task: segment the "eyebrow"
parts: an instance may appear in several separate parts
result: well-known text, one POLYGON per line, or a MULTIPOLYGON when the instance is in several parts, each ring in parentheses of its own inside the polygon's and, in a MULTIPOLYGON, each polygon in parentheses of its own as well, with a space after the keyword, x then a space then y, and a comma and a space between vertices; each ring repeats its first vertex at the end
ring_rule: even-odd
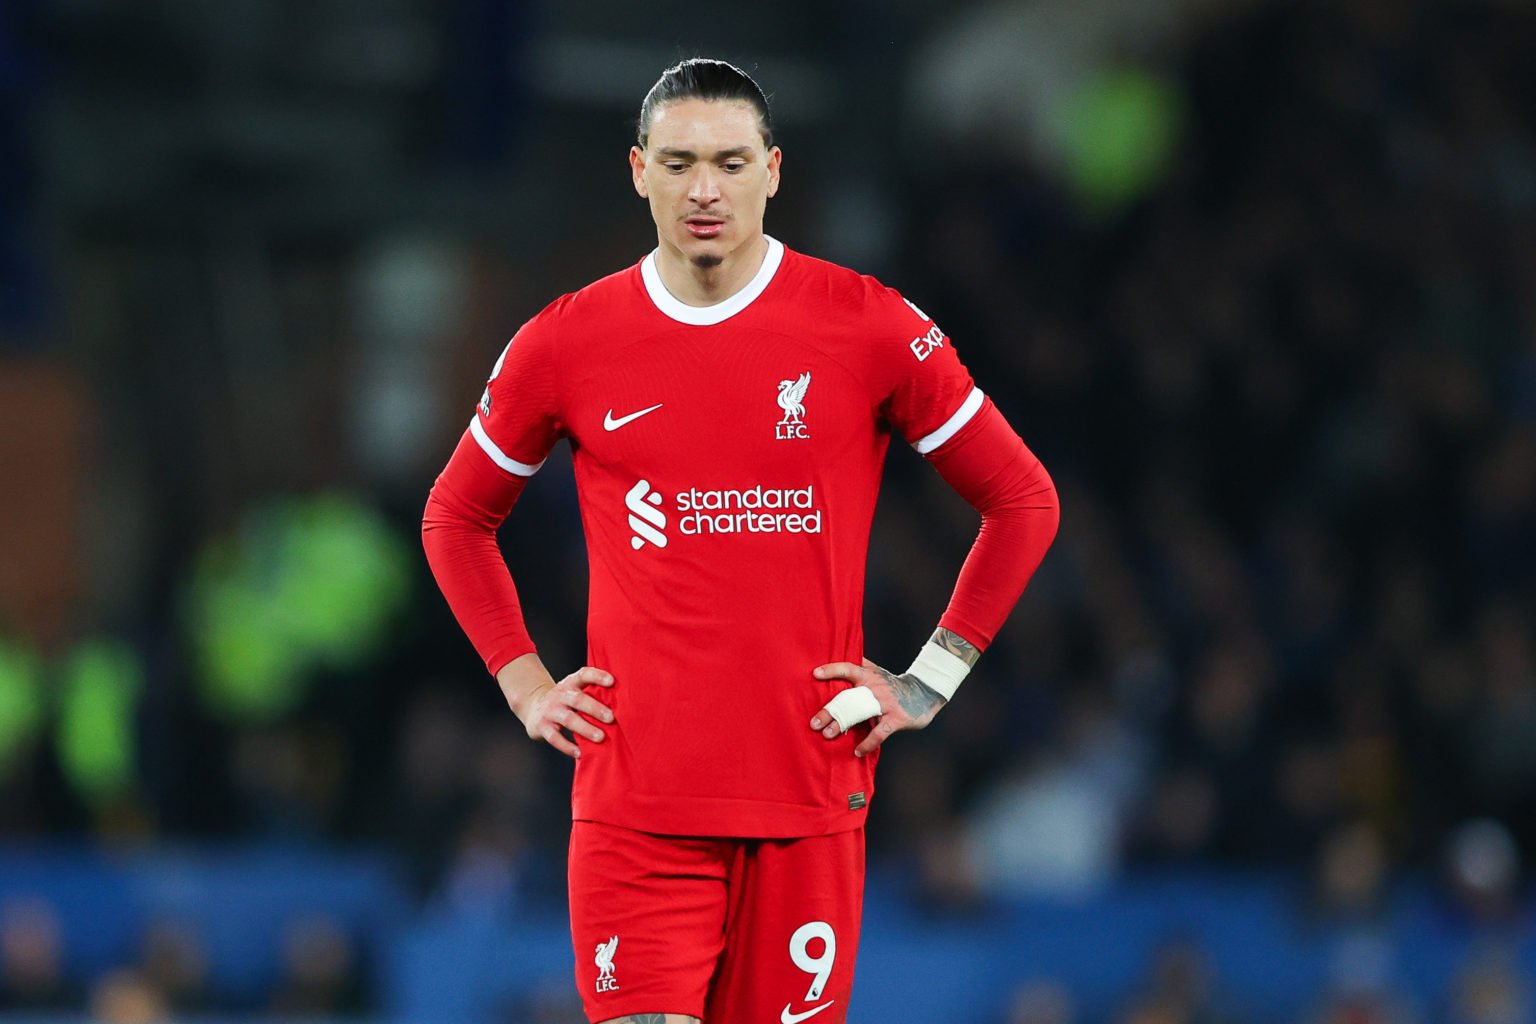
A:
MULTIPOLYGON (((717 160, 748 156, 752 155, 752 146, 741 146, 718 151, 713 157, 717 160)), ((666 147, 658 148, 658 154, 665 157, 674 157, 686 159, 697 159, 697 155, 694 151, 666 147)))

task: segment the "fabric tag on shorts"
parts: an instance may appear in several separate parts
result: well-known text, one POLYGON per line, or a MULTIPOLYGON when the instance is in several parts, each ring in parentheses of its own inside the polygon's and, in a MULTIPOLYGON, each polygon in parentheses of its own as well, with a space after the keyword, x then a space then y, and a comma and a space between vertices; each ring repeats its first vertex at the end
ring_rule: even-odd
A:
POLYGON ((850 811, 854 811, 865 807, 867 802, 865 793, 861 791, 848 796, 848 806, 850 811))

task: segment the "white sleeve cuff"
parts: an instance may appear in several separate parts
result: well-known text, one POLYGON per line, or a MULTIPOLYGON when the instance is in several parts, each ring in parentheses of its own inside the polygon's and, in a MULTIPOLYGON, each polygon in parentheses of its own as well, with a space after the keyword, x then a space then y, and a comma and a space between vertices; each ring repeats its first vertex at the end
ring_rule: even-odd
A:
POLYGON ((507 456, 494 442, 485 430, 477 414, 471 421, 469 429, 476 442, 489 458, 502 469, 519 476, 530 477, 536 473, 544 463, 544 460, 532 465, 520 462, 507 456))
POLYGON ((921 454, 927 454, 936 449, 960 431, 974 416, 981 409, 985 396, 977 386, 973 389, 960 406, 940 427, 916 441, 912 446, 921 454))

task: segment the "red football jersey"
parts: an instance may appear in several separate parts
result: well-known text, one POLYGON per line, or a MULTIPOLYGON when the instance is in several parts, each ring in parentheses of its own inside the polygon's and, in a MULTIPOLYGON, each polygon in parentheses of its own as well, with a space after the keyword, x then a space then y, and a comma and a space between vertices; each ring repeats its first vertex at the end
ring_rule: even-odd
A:
POLYGON ((819 835, 862 825, 873 788, 874 759, 851 753, 867 726, 829 742, 808 727, 809 720, 845 682, 815 680, 810 670, 823 662, 860 660, 866 553, 882 466, 892 427, 923 453, 934 450, 975 416, 984 400, 943 333, 922 311, 870 277, 794 252, 771 238, 763 267, 743 290, 713 307, 689 307, 666 292, 651 257, 552 303, 519 331, 497 362, 470 431, 485 453, 507 473, 531 476, 560 437, 570 441, 590 564, 589 663, 613 673, 615 686, 588 690, 613 708, 615 720, 602 744, 581 741, 572 816, 656 833, 772 837, 819 835))

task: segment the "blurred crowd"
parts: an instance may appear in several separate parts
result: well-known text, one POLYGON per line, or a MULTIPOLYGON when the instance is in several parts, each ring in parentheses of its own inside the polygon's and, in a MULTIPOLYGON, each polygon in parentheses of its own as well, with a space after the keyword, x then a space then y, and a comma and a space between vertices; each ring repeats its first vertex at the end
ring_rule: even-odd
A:
POLYGON ((239 1013, 263 1015, 269 1019, 311 1019, 352 1017, 369 1007, 355 942, 337 922, 319 914, 296 918, 281 939, 282 974, 270 990, 258 998, 238 999, 216 985, 204 938, 187 922, 167 917, 148 924, 126 963, 83 982, 69 966, 65 937, 56 912, 43 900, 16 901, 0 909, 0 1010, 40 1016, 87 1012, 93 1020, 114 1024, 142 1024, 239 1013))
MULTIPOLYGON (((1353 1, 1245 4, 1190 20, 1177 46, 1115 54, 1173 97, 1168 158, 1131 193, 1089 203, 1060 171, 997 139, 889 147, 900 237, 880 275, 938 319, 977 378, 1052 472, 1062 497, 1062 533, 1009 625, 936 727, 890 744, 870 825, 872 857, 910 870, 915 899, 937 914, 968 914, 998 895, 1085 894, 1166 867, 1276 868, 1296 875, 1296 918, 1342 927, 1338 990, 1318 995, 1317 1024, 1427 1020, 1501 1024, 1536 1020, 1531 979, 1507 952, 1528 934, 1527 859, 1536 845, 1536 82, 1536 16, 1520 4, 1382 4, 1353 1), (1371 973, 1393 918, 1393 886, 1407 876, 1426 880, 1491 948, 1433 1005, 1417 1005, 1371 973)), ((560 905, 569 766, 523 737, 421 567, 366 663, 310 667, 293 702, 244 717, 200 701, 196 649, 181 602, 208 545, 240 535, 241 509, 273 486, 367 492, 408 546, 434 469, 445 459, 503 339, 550 297, 584 283, 568 241, 537 264, 507 256, 479 235, 455 263, 377 256, 378 274, 430 308, 451 290, 454 321, 436 326, 427 383, 395 352, 396 376, 431 394, 411 458, 381 475, 347 457, 349 386, 370 375, 357 287, 340 302, 353 254, 308 251, 281 285, 272 324, 331 317, 274 354, 220 370, 192 410, 194 468, 167 469, 165 452, 132 452, 149 484, 105 478, 154 543, 137 561, 140 613, 102 616, 143 658, 136 782, 105 794, 79 785, 62 739, 43 730, 14 749, 0 728, 0 822, 6 837, 87 834, 127 843, 169 836, 385 843, 399 852, 423 911, 471 918, 560 905), (242 370, 301 406, 238 470, 220 462, 245 400, 224 395, 242 370), (158 518, 203 487, 217 495, 174 523, 158 518), (306 347, 332 330, 335 347, 306 347), (303 471, 279 468, 297 450, 303 471)), ((894 451, 873 539, 866 620, 871 658, 898 666, 936 622, 976 520, 917 457, 894 451)), ((582 662, 583 556, 568 464, 557 457, 524 496, 502 536, 536 637, 552 669, 582 662)), ((1171 943, 1115 1016, 1126 1024, 1270 1020, 1222 988, 1206 949, 1171 943)), ((0 920, 0 1008, 84 1006, 58 973, 47 907, 15 905, 0 920)), ((197 944, 172 926, 145 937, 142 963, 99 982, 89 1000, 109 1020, 108 1002, 199 1009, 197 944)), ((343 1014, 371 1005, 348 944, 321 923, 293 934, 292 974, 272 1006, 343 1014)), ((88 629, 47 609, 7 626, 49 671, 88 629)), ((1006 1024, 1063 1024, 1080 1018, 1071 991, 1047 978, 1021 985, 1006 1024)), ((634 216, 581 253, 616 268, 646 248, 647 225, 634 216)), ((84 369, 75 388, 109 397, 95 430, 110 434, 122 384, 84 369)), ((798 249, 806 209, 792 206, 768 229, 798 249)), ((163 408, 127 416, 127 431, 162 429, 163 408)))
MULTIPOLYGON (((1057 852, 1094 864, 1320 862, 1347 834, 1365 834, 1385 865, 1431 864, 1459 824, 1482 815, 1504 822, 1525 851, 1536 841, 1536 336, 1536 90, 1526 59, 1536 23, 1468 5, 1428 12, 1367 4, 1271 6, 1211 26, 1194 40, 1179 67, 1189 128, 1167 182, 1116 224, 1097 230, 1063 220, 1064 201, 1022 168, 951 169, 922 199, 925 264, 913 271, 966 353, 1058 477, 1066 523, 1055 551, 989 665, 1009 682, 960 703, 921 772, 949 776, 933 807, 1031 821, 1031 805, 1076 804, 1077 840, 1056 838, 1057 852)), ((985 861, 1051 860, 1047 844, 973 820, 985 861)), ((878 588, 919 596, 929 580, 887 564, 878 588)))

